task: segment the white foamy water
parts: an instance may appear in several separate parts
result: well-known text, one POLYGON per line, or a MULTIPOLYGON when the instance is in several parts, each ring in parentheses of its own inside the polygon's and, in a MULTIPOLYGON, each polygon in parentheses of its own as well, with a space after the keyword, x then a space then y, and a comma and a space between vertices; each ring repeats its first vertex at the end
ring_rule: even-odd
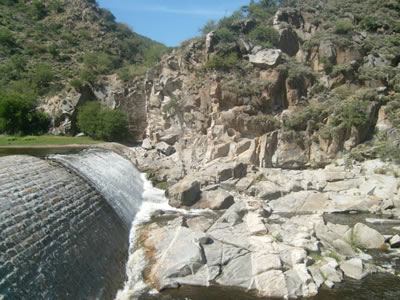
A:
POLYGON ((164 195, 164 191, 153 187, 151 183, 146 179, 144 174, 142 174, 142 179, 144 183, 143 202, 132 224, 130 235, 130 243, 129 256, 126 268, 127 277, 128 277, 123 289, 119 291, 116 297, 116 300, 122 300, 135 299, 138 294, 148 288, 144 282, 143 271, 146 265, 145 252, 142 248, 137 248, 137 229, 140 224, 147 221, 151 218, 152 213, 158 210, 177 210, 169 205, 167 199, 164 195))

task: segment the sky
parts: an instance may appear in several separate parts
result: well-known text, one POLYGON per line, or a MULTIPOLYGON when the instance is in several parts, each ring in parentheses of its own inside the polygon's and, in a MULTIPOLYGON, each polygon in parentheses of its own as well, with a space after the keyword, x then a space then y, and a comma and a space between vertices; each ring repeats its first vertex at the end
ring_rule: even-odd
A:
POLYGON ((140 34, 162 43, 168 46, 177 46, 184 40, 200 35, 199 31, 209 19, 218 20, 224 16, 228 16, 234 11, 245 5, 249 4, 250 0, 143 0, 98 0, 100 7, 109 9, 114 14, 117 22, 122 22, 130 25, 134 31, 140 34))

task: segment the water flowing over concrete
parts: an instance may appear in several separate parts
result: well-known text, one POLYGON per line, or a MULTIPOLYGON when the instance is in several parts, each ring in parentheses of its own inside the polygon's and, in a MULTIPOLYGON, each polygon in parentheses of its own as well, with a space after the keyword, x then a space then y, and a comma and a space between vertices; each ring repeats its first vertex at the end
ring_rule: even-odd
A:
POLYGON ((127 258, 128 244, 128 231, 118 216, 98 192, 77 174, 53 162, 29 156, 8 156, 0 158, 0 299, 112 299, 125 278, 124 266, 127 258))
POLYGON ((89 181, 105 198, 110 205, 123 221, 128 230, 142 202, 144 188, 143 187, 143 180, 139 172, 130 161, 115 153, 96 149, 89 149, 82 152, 78 155, 55 155, 50 157, 51 159, 61 163, 65 166, 74 170, 89 181))

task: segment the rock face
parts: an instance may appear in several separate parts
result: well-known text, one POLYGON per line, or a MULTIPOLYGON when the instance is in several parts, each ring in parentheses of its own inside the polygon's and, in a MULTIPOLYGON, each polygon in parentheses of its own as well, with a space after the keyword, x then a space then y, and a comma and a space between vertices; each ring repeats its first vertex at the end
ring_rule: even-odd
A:
POLYGON ((0 298, 21 299, 26 297, 38 299, 59 299, 69 295, 73 298, 91 298, 112 299, 125 280, 125 262, 127 258, 129 233, 122 222, 100 194, 79 176, 51 162, 28 156, 8 156, 0 158, 0 213, 1 217, 0 224, 2 239, 0 256, 1 266, 0 298))
MULTIPOLYGON (((240 199, 210 226, 199 231, 196 221, 179 217, 168 223, 166 227, 161 227, 153 223, 143 230, 143 235, 147 231, 144 247, 153 253, 152 257, 153 263, 147 270, 150 280, 160 289, 182 285, 193 285, 208 286, 216 284, 222 286, 233 286, 256 291, 262 297, 294 297, 302 295, 308 297, 316 294, 317 287, 307 270, 307 256, 306 251, 290 243, 284 243, 273 236, 273 231, 269 233, 268 226, 260 215, 260 208, 254 207, 240 199)), ((312 225, 312 219, 298 217, 295 222, 299 224, 311 224, 303 232, 311 239, 312 225)), ((288 220, 287 225, 292 224, 292 220, 288 220)))
POLYGON ((385 238, 380 233, 373 229, 361 223, 357 223, 351 233, 351 237, 350 238, 357 243, 362 247, 364 247, 368 249, 384 249, 387 247, 385 243, 385 238))
POLYGON ((185 177, 185 178, 168 189, 167 193, 169 197, 170 201, 170 205, 175 207, 186 206, 191 206, 197 202, 200 198, 200 183, 193 178, 189 177, 185 177))
POLYGON ((253 54, 249 55, 249 62, 257 66, 265 68, 268 67, 274 66, 278 61, 281 55, 281 50, 277 49, 263 49, 258 51, 253 54))
MULTIPOLYGON (((375 206, 384 211, 393 210, 387 200, 397 198, 400 180, 389 174, 384 175, 374 173, 377 168, 388 168, 389 164, 375 160, 354 164, 350 169, 340 160, 321 169, 294 170, 256 167, 243 163, 233 162, 223 157, 195 167, 187 168, 188 174, 177 176, 177 184, 172 184, 168 190, 170 204, 177 207, 200 209, 212 208, 203 212, 171 214, 166 220, 156 218, 139 229, 137 249, 145 249, 147 263, 144 271, 151 286, 159 290, 184 285, 237 287, 252 291, 262 297, 312 297, 322 285, 331 287, 348 277, 360 279, 377 270, 386 271, 383 267, 376 267, 371 263, 369 255, 362 252, 368 249, 384 249, 388 247, 383 236, 373 229, 361 223, 350 226, 327 222, 323 214, 329 212, 348 212, 365 211, 375 206), (177 249, 187 249, 180 256, 177 249), (280 212, 290 214, 282 217, 280 212)), ((176 163, 182 153, 177 146, 177 152, 167 158, 154 149, 146 151, 140 148, 134 151, 139 164, 150 166, 155 160, 166 172, 159 175, 161 179, 172 181, 172 174, 182 174, 176 171, 186 168, 176 163), (143 153, 148 156, 140 158, 143 153)), ((255 148, 253 142, 243 142, 235 148, 240 157, 255 148)))

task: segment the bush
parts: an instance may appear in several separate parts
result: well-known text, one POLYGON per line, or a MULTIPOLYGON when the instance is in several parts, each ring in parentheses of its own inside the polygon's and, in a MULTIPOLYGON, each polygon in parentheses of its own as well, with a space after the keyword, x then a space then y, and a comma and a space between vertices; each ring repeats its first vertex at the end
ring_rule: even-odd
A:
POLYGON ((128 136, 128 124, 126 116, 120 111, 110 109, 97 102, 90 102, 80 108, 78 113, 77 122, 78 127, 87 135, 95 139, 99 139, 109 141, 121 141, 128 136))
POLYGON ((338 34, 346 34, 353 30, 353 26, 349 21, 345 20, 339 20, 338 22, 337 20, 334 30, 334 32, 338 34))
POLYGON ((335 126, 343 125, 344 127, 349 129, 353 126, 361 127, 367 125, 369 120, 368 113, 367 114, 368 107, 368 103, 361 100, 357 99, 355 100, 345 101, 340 105, 335 108, 334 109, 332 120, 332 125, 335 126))
POLYGON ((216 29, 217 25, 215 20, 210 20, 200 29, 198 30, 204 35, 205 35, 216 29))
POLYGON ((37 0, 32 2, 32 6, 30 12, 31 15, 34 20, 40 20, 47 16, 48 12, 46 6, 45 6, 43 1, 39 0, 37 0))
POLYGON ((278 43, 279 39, 279 33, 274 28, 264 25, 260 25, 255 28, 249 33, 249 38, 254 42, 260 44, 264 47, 269 48, 278 43))
POLYGON ((40 134, 47 131, 49 124, 49 117, 45 114, 37 110, 36 109, 36 103, 34 95, 32 93, 28 94, 6 91, 0 91, 0 132, 10 134, 40 134))
POLYGON ((230 43, 235 41, 236 39, 234 32, 227 28, 223 27, 216 30, 214 37, 217 42, 220 43, 230 43))
POLYGON ((208 62, 207 62, 205 67, 208 69, 226 70, 231 68, 237 64, 238 60, 237 54, 234 52, 231 53, 223 56, 217 55, 212 56, 208 62))
POLYGON ((313 121, 318 123, 327 116, 326 108, 322 105, 310 105, 290 114, 289 118, 285 122, 285 126, 290 129, 297 130, 305 130, 309 121, 313 121))
POLYGON ((39 89, 43 89, 49 86, 50 82, 52 82, 54 78, 54 74, 50 65, 44 64, 37 64, 34 68, 34 78, 33 78, 37 85, 39 89))
POLYGON ((15 40, 13 34, 9 30, 5 29, 0 29, 0 45, 7 46, 5 47, 10 47, 14 45, 15 44, 15 40))
POLYGON ((360 23, 361 28, 372 32, 375 32, 381 25, 379 21, 378 17, 374 16, 367 16, 362 19, 360 23))

